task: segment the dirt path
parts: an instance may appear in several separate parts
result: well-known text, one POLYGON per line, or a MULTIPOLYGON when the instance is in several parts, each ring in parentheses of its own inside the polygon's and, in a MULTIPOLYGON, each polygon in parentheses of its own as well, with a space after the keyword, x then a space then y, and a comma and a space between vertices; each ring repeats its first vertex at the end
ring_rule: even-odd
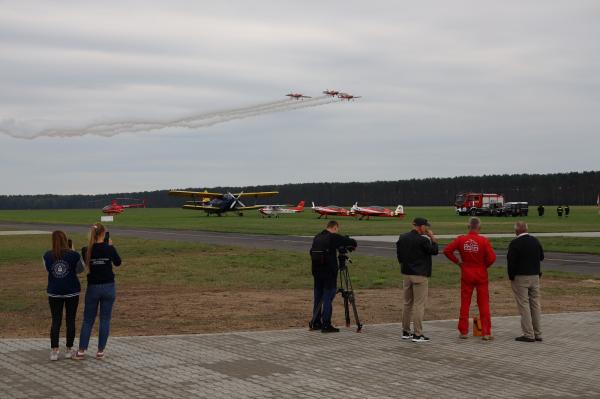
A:
MULTIPOLYGON (((282 329, 306 326, 310 316, 312 291, 307 289, 285 290, 200 291, 180 287, 164 286, 157 289, 141 286, 118 287, 118 298, 115 306, 111 333, 115 335, 157 335, 252 330, 282 329)), ((545 279, 543 283, 542 304, 545 313, 593 310, 600 310, 600 283, 596 280, 545 279)), ((47 337, 51 318, 44 293, 26 291, 22 294, 31 296, 22 310, 0 311, 0 337, 47 337)), ((402 289, 392 289, 356 290, 360 315, 367 329, 369 324, 401 321, 402 289)), ((459 292, 457 288, 432 288, 430 292, 425 318, 431 320, 458 318, 459 292)), ((506 282, 495 282, 490 287, 493 316, 516 315, 516 309, 510 288, 506 282)), ((338 295, 334 309, 334 320, 337 325, 344 326, 341 300, 338 295)), ((80 303, 78 321, 78 331, 82 318, 83 303, 80 303)), ((477 312, 472 307, 472 315, 477 312)))

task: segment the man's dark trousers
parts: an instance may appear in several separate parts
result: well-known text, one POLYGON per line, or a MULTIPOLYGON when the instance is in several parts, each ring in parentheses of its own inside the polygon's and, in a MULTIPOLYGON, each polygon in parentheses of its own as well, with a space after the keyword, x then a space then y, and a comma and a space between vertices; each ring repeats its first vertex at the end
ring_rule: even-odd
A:
POLYGON ((314 276, 314 299, 313 312, 312 325, 316 327, 327 327, 331 325, 332 309, 332 303, 337 292, 336 279, 326 278, 318 276, 314 276))

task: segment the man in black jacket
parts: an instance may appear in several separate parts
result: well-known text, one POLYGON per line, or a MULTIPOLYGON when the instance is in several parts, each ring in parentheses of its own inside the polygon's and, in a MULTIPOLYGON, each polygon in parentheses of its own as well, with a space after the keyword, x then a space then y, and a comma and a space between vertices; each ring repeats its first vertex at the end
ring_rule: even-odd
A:
POLYGON ((422 323, 428 291, 428 280, 432 272, 432 255, 437 255, 439 251, 437 241, 431 229, 427 219, 418 217, 413 220, 413 229, 409 232, 401 235, 396 243, 398 260, 401 265, 401 271, 403 275, 403 292, 404 300, 402 325, 403 325, 402 339, 410 339, 414 342, 425 342, 430 340, 422 334, 422 323), (413 334, 410 333, 410 324, 412 318, 414 330, 413 334))
POLYGON ((542 335, 540 321, 541 317, 540 290, 539 284, 542 273, 540 263, 544 258, 543 248, 537 239, 529 234, 527 224, 519 220, 515 225, 515 232, 517 236, 509 245, 507 256, 507 269, 512 288, 521 318, 522 336, 516 338, 517 341, 526 342, 542 341, 542 335))
POLYGON ((314 278, 314 296, 313 315, 309 325, 310 330, 316 330, 321 329, 322 333, 339 332, 339 329, 331 325, 332 307, 332 303, 337 291, 338 259, 337 254, 337 250, 342 247, 346 247, 357 248, 357 242, 349 237, 338 234, 339 226, 337 222, 332 220, 328 222, 326 229, 321 232, 314 237, 312 246, 310 251, 312 264, 312 274, 314 278))

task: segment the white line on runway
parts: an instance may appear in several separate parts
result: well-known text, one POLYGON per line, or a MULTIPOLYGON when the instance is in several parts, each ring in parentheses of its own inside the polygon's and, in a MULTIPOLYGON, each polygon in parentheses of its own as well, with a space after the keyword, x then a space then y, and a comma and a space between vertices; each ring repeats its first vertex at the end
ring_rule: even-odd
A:
POLYGON ((9 236, 28 235, 40 235, 51 234, 51 232, 50 231, 30 230, 21 230, 17 231, 0 231, 0 236, 9 236))

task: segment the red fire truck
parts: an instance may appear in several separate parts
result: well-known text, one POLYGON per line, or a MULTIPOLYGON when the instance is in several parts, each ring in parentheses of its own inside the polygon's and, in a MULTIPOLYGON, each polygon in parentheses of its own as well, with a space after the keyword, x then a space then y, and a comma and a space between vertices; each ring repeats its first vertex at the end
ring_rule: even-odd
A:
POLYGON ((504 203, 504 199, 503 195, 488 193, 478 193, 468 192, 466 193, 461 193, 457 194, 455 204, 457 214, 462 215, 498 215, 502 210, 504 203))

